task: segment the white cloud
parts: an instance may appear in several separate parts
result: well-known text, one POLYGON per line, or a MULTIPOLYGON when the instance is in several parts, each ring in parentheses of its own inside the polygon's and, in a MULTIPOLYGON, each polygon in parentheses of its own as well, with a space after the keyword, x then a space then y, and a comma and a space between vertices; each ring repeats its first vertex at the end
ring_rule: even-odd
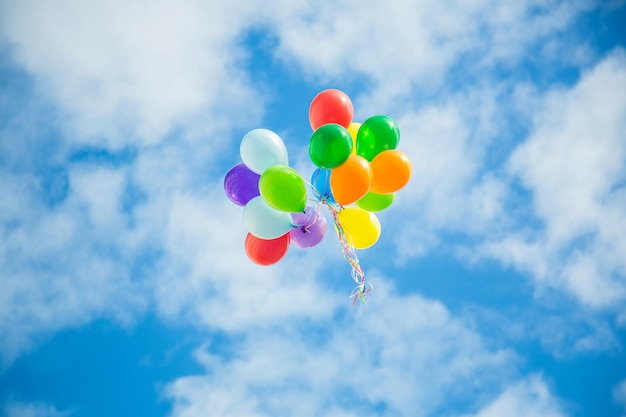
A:
MULTIPOLYGON (((324 283, 314 277, 324 265, 320 257, 309 257, 297 248, 291 247, 289 257, 270 267, 257 266, 247 259, 244 250, 245 228, 242 222, 242 209, 225 199, 221 187, 211 187, 203 197, 191 194, 179 194, 174 197, 168 215, 166 230, 162 238, 166 255, 161 261, 163 265, 156 279, 156 298, 160 311, 166 317, 182 317, 207 326, 231 330, 248 330, 273 324, 277 321, 306 316, 313 318, 326 317, 331 314, 340 299, 348 304, 348 300, 331 295, 323 288, 324 283)), ((346 296, 351 289, 349 275, 346 270, 346 296)), ((329 234, 328 239, 334 238, 329 234)))
POLYGON ((510 352, 489 349, 479 335, 468 329, 463 322, 452 316, 440 303, 413 296, 399 296, 387 291, 384 278, 377 276, 377 294, 363 309, 341 313, 339 323, 324 321, 312 326, 296 320, 290 325, 282 324, 273 331, 249 331, 229 357, 213 354, 210 345, 201 349, 197 356, 207 369, 207 374, 179 378, 167 387, 165 395, 174 401, 173 416, 191 417, 210 414, 222 416, 241 415, 259 416, 274 415, 364 415, 424 416, 446 408, 449 403, 456 400, 474 403, 474 399, 492 395, 510 374, 514 357, 510 352))
POLYGON ((535 208, 539 217, 548 221, 549 233, 555 244, 571 240, 594 228, 603 202, 601 198, 612 192, 626 172, 624 161, 626 154, 623 138, 624 116, 626 101, 620 91, 626 84, 625 58, 623 51, 618 50, 595 67, 593 71, 584 75, 583 79, 570 91, 557 91, 548 96, 541 110, 536 113, 536 129, 529 139, 517 149, 511 160, 511 168, 534 193, 535 208))
POLYGON ((626 100, 621 92, 626 88, 626 58, 622 50, 617 50, 581 78, 580 82, 572 88, 552 92, 538 105, 534 119, 535 127, 529 138, 516 149, 510 160, 510 170, 532 194, 532 213, 540 225, 523 232, 514 232, 502 240, 485 245, 487 252, 524 271, 530 272, 539 283, 565 290, 586 305, 598 308, 615 306, 626 297, 626 264, 622 255, 626 246, 626 221, 624 181, 626 177, 626 143, 622 134, 626 129, 626 100))
POLYGON ((119 177, 113 172, 77 174, 72 177, 76 184, 89 182, 89 192, 72 191, 62 205, 51 208, 44 206, 36 196, 37 189, 32 178, 16 177, 10 179, 8 186, 0 185, 1 192, 10 192, 12 187, 20 188, 7 211, 3 212, 2 238, 0 242, 0 280, 2 287, 0 294, 0 332, 3 342, 0 349, 3 361, 9 362, 21 352, 30 348, 33 340, 60 328, 85 323, 100 315, 116 319, 121 323, 133 321, 137 311, 143 311, 145 296, 137 291, 138 285, 131 276, 132 255, 137 253, 125 239, 128 234, 118 223, 119 209, 112 209, 113 201, 119 201, 119 177))
POLYGON ((412 178, 407 186, 398 192, 392 208, 380 213, 383 224, 382 242, 397 241, 396 251, 399 261, 424 255, 440 244, 442 235, 451 232, 472 239, 484 239, 485 235, 498 236, 509 227, 510 220, 504 206, 508 194, 507 185, 498 174, 499 167, 486 165, 492 150, 501 146, 499 134, 504 124, 499 118, 500 103, 508 98, 497 85, 484 85, 479 88, 474 87, 458 93, 444 96, 440 99, 415 111, 405 110, 397 120, 401 130, 401 139, 398 148, 408 154, 413 164, 412 178))
POLYGON ((512 385, 502 392, 497 398, 474 415, 476 417, 499 417, 503 416, 512 417, 533 417, 537 416, 548 417, 562 417, 567 415, 564 410, 558 399, 551 394, 548 387, 541 377, 537 376, 533 376, 512 385))
MULTIPOLYGON (((176 195, 190 195, 189 201, 202 200, 205 217, 214 210, 209 200, 196 197, 214 174, 215 149, 226 145, 229 141, 203 136, 223 132, 242 120, 232 117, 234 106, 239 114, 244 104, 247 123, 253 123, 263 104, 246 82, 240 37, 253 11, 231 2, 150 3, 134 2, 91 3, 64 1, 52 5, 29 1, 1 3, 1 43, 9 49, 15 62, 31 74, 35 85, 23 98, 25 106, 15 106, 24 91, 2 90, 2 105, 8 121, 2 128, 3 163, 0 178, 1 201, 0 290, 0 355, 6 364, 55 330, 104 317, 131 324, 153 302, 161 277, 190 263, 173 248, 171 256, 163 255, 170 213, 177 210, 176 195), (118 147, 137 148, 137 153, 114 163, 103 161, 71 156, 85 141, 99 149, 112 149, 112 160, 118 147), (53 202, 47 201, 47 168, 58 168, 67 184, 58 187, 53 202), (163 256, 173 261, 159 274, 154 264, 163 256), (169 141, 164 137, 178 128, 177 141, 169 141)), ((187 280, 175 283, 193 293, 195 274, 187 280)), ((164 302, 159 296, 158 308, 165 311, 164 302)), ((221 249, 221 242, 204 237, 221 249)), ((177 211, 171 217, 186 215, 177 211)))
MULTIPOLYGON (((326 246, 314 249, 318 255, 293 253, 277 266, 263 269, 248 263, 243 252, 244 231, 237 207, 228 204, 215 179, 213 148, 223 146, 215 132, 229 132, 230 126, 257 121, 264 103, 258 100, 256 79, 244 71, 246 53, 241 44, 244 33, 260 25, 278 38, 276 56, 326 80, 363 75, 375 80, 378 90, 358 98, 361 113, 397 108, 404 137, 400 145, 415 160, 415 178, 397 204, 399 223, 386 218, 383 226, 391 236, 409 222, 417 227, 401 236, 405 257, 422 253, 438 242, 442 231, 461 231, 475 237, 496 235, 508 220, 502 208, 507 192, 497 175, 485 174, 485 155, 505 122, 493 122, 501 102, 499 87, 487 83, 445 96, 416 112, 402 100, 387 102, 388 98, 413 94, 412 85, 441 87, 447 71, 474 55, 486 57, 472 61, 474 67, 483 68, 526 60, 525 49, 563 30, 581 10, 580 6, 556 2, 528 2, 494 7, 487 0, 459 5, 447 2, 361 3, 346 0, 343 4, 275 2, 253 8, 243 2, 152 2, 149 8, 142 2, 87 3, 69 0, 50 4, 28 1, 4 2, 1 7, 3 43, 10 44, 13 60, 32 75, 38 91, 61 108, 59 121, 64 133, 55 159, 68 169, 69 192, 60 203, 51 208, 41 203, 36 175, 2 172, 0 214, 6 226, 0 246, 2 287, 0 317, 13 319, 0 330, 5 339, 3 355, 14 356, 29 346, 36 335, 104 316, 130 321, 152 304, 162 317, 225 330, 248 331, 261 322, 271 326, 290 317, 326 320, 344 299, 315 277, 340 262, 331 231, 326 246), (66 157, 77 141, 105 148, 138 147, 136 158, 114 167, 69 162, 66 157), (140 195, 129 209, 123 205, 128 187, 136 187, 140 195), (138 264, 145 256, 152 257, 148 266, 138 264)), ((621 199, 613 190, 602 226, 602 241, 588 253, 573 254, 561 281, 593 305, 602 305, 621 285, 605 279, 601 287, 591 277, 621 265, 616 245, 620 244, 621 199)), ((545 251, 543 236, 512 234, 489 253, 545 279, 553 272, 558 253, 545 251)), ((554 222, 550 231, 567 230, 550 211, 550 189, 536 181, 532 170, 522 164, 516 171, 536 192, 539 213, 554 222)), ((560 101, 575 97, 581 107, 594 88, 581 88, 579 93, 556 92, 545 109, 558 110, 560 101)), ((595 206, 582 204, 582 214, 568 213, 571 222, 583 225, 595 206)), ((585 196, 604 191, 611 172, 592 178, 603 187, 585 189, 585 196)), ((547 134, 536 133, 529 145, 549 136, 550 121, 537 120, 547 134)), ((590 112, 589 120, 600 125, 611 116, 590 112)), ((27 156, 37 141, 30 140, 18 154, 27 156)), ((593 160, 588 168, 616 166, 593 160)), ((541 154, 528 145, 517 153, 541 154)))
POLYGON ((51 4, 32 1, 3 2, 1 12, 4 41, 11 46, 15 60, 36 77, 41 90, 61 108, 68 139, 115 147, 138 143, 151 144, 162 141, 166 135, 178 129, 194 139, 233 123, 229 116, 244 105, 249 120, 259 114, 260 97, 256 96, 247 76, 240 65, 245 58, 239 44, 241 33, 250 23, 254 10, 237 1, 213 2, 188 1, 175 3, 164 1, 146 3, 141 1, 86 2, 67 0, 51 4))
MULTIPOLYGON (((427 89, 441 86, 451 68, 461 64, 464 74, 480 74, 497 65, 511 67, 523 60, 533 60, 533 55, 527 53, 546 39, 563 46, 556 35, 565 30, 584 11, 590 7, 589 2, 521 1, 513 3, 495 3, 486 0, 460 3, 449 1, 394 2, 370 1, 365 8, 361 2, 351 0, 337 2, 282 2, 280 7, 270 6, 271 30, 276 32, 278 44, 277 56, 290 64, 297 64, 303 71, 324 80, 365 76, 374 81, 373 101, 387 109, 391 98, 405 97, 393 106, 401 108, 412 95, 412 88, 416 86, 427 89)), ((561 49, 554 47, 544 52, 541 60, 563 60, 561 49)))
POLYGON ((69 416, 73 413, 70 411, 60 411, 51 405, 39 403, 26 403, 14 401, 8 401, 4 407, 4 416, 9 417, 64 417, 69 416))
POLYGON ((572 360, 578 357, 594 356, 600 354, 618 355, 623 348, 618 337, 614 332, 612 323, 594 312, 563 301, 563 295, 552 290, 550 304, 532 303, 525 307, 516 305, 505 309, 489 307, 488 305, 468 305, 463 308, 463 318, 472 322, 486 335, 503 346, 532 341, 558 360, 572 360))
MULTIPOLYGON (((180 378, 167 387, 166 395, 174 402, 173 416, 223 415, 258 416, 282 414, 351 416, 367 414, 421 416, 445 410, 450 399, 465 403, 480 416, 562 416, 562 408, 539 376, 508 385, 516 360, 512 352, 497 350, 439 303, 416 296, 399 296, 385 289, 385 279, 374 276, 376 293, 363 310, 350 310, 348 268, 339 286, 330 279, 344 264, 331 231, 324 244, 310 252, 293 251, 278 265, 262 269, 245 259, 240 209, 225 199, 215 173, 213 149, 229 142, 230 135, 216 136, 242 123, 254 123, 263 111, 255 75, 244 72, 246 53, 241 44, 244 33, 260 25, 277 39, 276 57, 323 81, 364 78, 374 81, 372 90, 356 98, 359 113, 395 111, 403 133, 401 147, 414 159, 414 180, 398 198, 392 214, 383 214, 383 234, 400 233, 401 258, 423 254, 450 231, 488 242, 483 253, 532 274, 538 284, 564 288, 593 308, 623 300, 624 194, 617 179, 624 174, 623 123, 624 57, 618 52, 587 74, 576 87, 552 92, 545 101, 531 86, 529 102, 541 104, 538 111, 524 109, 535 121, 535 131, 511 158, 511 175, 522 180, 533 196, 533 211, 546 227, 519 231, 517 222, 505 209, 511 185, 489 161, 495 142, 507 127, 502 104, 511 97, 508 88, 489 81, 459 89, 445 84, 450 70, 462 67, 471 76, 484 81, 491 69, 513 67, 547 39, 552 41, 540 54, 543 60, 561 60, 562 41, 554 36, 564 30, 586 6, 554 1, 531 1, 495 6, 489 2, 369 2, 272 2, 252 8, 245 2, 187 2, 95 2, 61 1, 53 5, 29 1, 4 2, 0 8, 3 42, 10 44, 13 59, 33 76, 39 91, 60 108, 63 134, 55 160, 67 168, 68 194, 52 207, 41 202, 36 174, 2 170, 0 177, 2 236, 0 243, 0 353, 7 362, 32 346, 42 335, 104 317, 128 324, 151 308, 163 319, 224 331, 240 341, 231 357, 212 355, 210 345, 198 354, 208 373, 180 378), (105 148, 137 147, 137 155, 117 166, 69 161, 66 157, 77 141, 105 148), (394 100, 423 90, 431 103, 417 110, 412 106, 423 99, 394 100), (133 186, 139 194, 125 207, 126 192, 133 186), (427 96, 434 91, 445 91, 435 101, 427 96)), ((584 331, 550 333, 564 323, 556 319, 532 334, 554 350, 575 339, 575 352, 597 351, 616 342, 609 328, 591 320, 584 331)), ((43 405, 11 404, 10 416, 62 415, 55 408, 43 405)), ((28 157, 33 141, 18 147, 28 157)))
POLYGON ((626 378, 617 384, 614 388, 612 393, 613 399, 615 402, 623 407, 623 415, 626 415, 626 378))
POLYGON ((72 189, 72 196, 68 199, 70 204, 74 202, 79 210, 84 210, 84 214, 94 229, 101 233, 117 234, 121 230, 126 229, 125 221, 122 211, 122 197, 126 183, 126 175, 123 169, 92 168, 86 169, 79 168, 70 172, 70 181, 72 189))
POLYGON ((0 207, 4 226, 0 249, 0 281, 3 289, 0 293, 0 333, 3 339, 0 353, 5 361, 9 362, 43 336, 64 327, 80 325, 103 316, 123 323, 132 323, 151 306, 164 319, 224 330, 244 331, 293 318, 327 318, 341 302, 348 305, 352 282, 339 250, 330 231, 324 244, 316 248, 315 255, 292 247, 289 258, 278 265, 266 268, 255 265, 247 259, 244 250, 245 228, 242 221, 242 208, 233 204, 225 197, 221 180, 208 182, 199 188, 194 174, 206 160, 194 154, 193 158, 179 148, 164 147, 161 151, 144 152, 133 161, 118 167, 78 162, 68 164, 68 195, 59 203, 51 207, 42 202, 38 190, 36 177, 2 176, 0 190, 13 197, 5 199, 0 207), (316 279, 316 273, 334 263, 345 265, 344 295, 325 289, 325 280, 316 279), (124 202, 130 185, 138 188, 140 197, 135 196, 127 207, 124 202))

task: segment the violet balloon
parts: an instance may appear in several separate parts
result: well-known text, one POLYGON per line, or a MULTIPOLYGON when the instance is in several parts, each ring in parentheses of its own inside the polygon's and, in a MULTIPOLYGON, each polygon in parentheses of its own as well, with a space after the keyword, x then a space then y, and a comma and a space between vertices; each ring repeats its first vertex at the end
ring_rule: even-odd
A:
POLYGON ((224 182, 224 186, 225 192, 229 199, 236 204, 244 207, 251 199, 260 195, 259 184, 260 175, 252 171, 244 164, 239 164, 232 168, 226 175, 224 182))
POLYGON ((294 228, 290 232, 291 243, 301 248, 309 248, 315 246, 323 240, 327 230, 327 221, 321 211, 311 207, 307 207, 304 213, 292 213, 293 222, 294 228))

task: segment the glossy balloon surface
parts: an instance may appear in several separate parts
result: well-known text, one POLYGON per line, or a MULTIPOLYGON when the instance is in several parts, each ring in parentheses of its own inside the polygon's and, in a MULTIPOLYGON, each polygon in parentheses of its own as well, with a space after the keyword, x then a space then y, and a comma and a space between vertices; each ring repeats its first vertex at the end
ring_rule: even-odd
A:
POLYGON ((326 124, 314 131, 309 142, 309 155, 312 162, 319 168, 330 169, 337 167, 346 161, 352 150, 352 139, 347 129, 337 124, 326 124))
POLYGON ((341 205, 347 205, 355 202, 364 196, 369 190, 372 180, 372 171, 368 161, 362 157, 357 155, 350 155, 344 164, 332 170, 330 178, 330 184, 332 192, 336 202, 341 205))
POLYGON ((375 193, 370 191, 362 198, 356 202, 357 206, 367 211, 374 212, 381 211, 389 207, 393 202, 395 198, 395 194, 392 193, 388 194, 381 194, 375 193))
POLYGON ((327 221, 323 214, 318 210, 316 210, 312 207, 308 207, 304 213, 292 213, 294 228, 290 230, 291 238, 291 242, 295 245, 301 248, 310 248, 320 243, 323 239, 327 231, 327 221))
POLYGON ((259 186, 260 194, 267 203, 272 207, 280 211, 293 212, 304 211, 306 204, 306 187, 302 178, 293 168, 282 165, 275 165, 265 170, 261 176, 259 182, 259 186))
POLYGON ((356 154, 356 143, 359 127, 360 129, 361 123, 355 122, 351 122, 347 129, 351 136, 353 144, 353 148, 352 149, 351 154, 356 154))
POLYGON ((257 264, 264 266, 266 266, 274 264, 284 257, 288 250, 290 242, 290 234, 288 233, 275 239, 261 239, 249 233, 248 233, 245 240, 245 249, 246 253, 251 260, 257 264))
POLYGON ((292 224, 292 218, 290 214, 286 212, 277 210, 268 205, 260 195, 250 200, 243 209, 243 223, 249 232, 259 238, 264 239, 275 239, 290 231, 292 224))
POLYGON ((356 154, 362 156, 370 161, 382 151, 396 148, 400 139, 400 133, 397 125, 394 120, 387 116, 381 115, 377 115, 369 118, 362 123, 358 131, 356 143, 356 154))
POLYGON ((227 196, 232 202, 238 205, 243 206, 253 198, 260 195, 259 184, 260 175, 252 171, 244 164, 239 164, 231 169, 226 175, 224 181, 224 189, 227 196))
POLYGON ((274 165, 288 165, 288 156, 286 146, 280 137, 274 132, 270 130, 259 128, 248 132, 243 138, 240 144, 240 155, 244 163, 254 172, 261 174, 268 168, 274 165))
POLYGON ((311 177, 311 185, 314 197, 318 200, 324 200, 330 203, 335 203, 335 202, 330 185, 331 170, 316 168, 311 177))
POLYGON ((357 206, 351 206, 345 208, 338 213, 338 218, 345 232, 355 249, 365 249, 371 247, 378 241, 381 231, 380 221, 374 213, 366 211, 357 206))
POLYGON ((324 124, 335 123, 347 128, 350 124, 352 120, 354 112, 353 104, 347 94, 340 90, 334 89, 327 89, 316 95, 312 101, 309 110, 309 117, 310 125, 314 131, 324 124))
POLYGON ((380 153, 372 160, 371 165, 373 173, 373 178, 371 191, 378 193, 393 193, 401 189, 409 182, 412 171, 412 165, 408 156, 404 153, 396 149, 392 150, 387 150, 380 153))

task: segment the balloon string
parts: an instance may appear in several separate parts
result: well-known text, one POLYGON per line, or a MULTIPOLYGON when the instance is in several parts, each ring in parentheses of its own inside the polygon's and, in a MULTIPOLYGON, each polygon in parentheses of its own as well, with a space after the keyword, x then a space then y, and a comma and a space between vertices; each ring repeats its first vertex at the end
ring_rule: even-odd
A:
MULTIPOLYGON (((350 237, 345 231, 339 218, 339 214, 343 207, 330 200, 320 193, 314 185, 310 184, 315 197, 318 201, 318 204, 325 205, 329 210, 332 216, 335 230, 341 246, 343 255, 351 267, 351 276, 357 285, 353 290, 350 296, 353 300, 353 307, 359 299, 361 303, 365 303, 366 298, 372 294, 374 286, 365 279, 365 275, 360 265, 358 257, 356 253, 350 237)), ((312 182, 315 183, 320 171, 316 169, 312 182)), ((314 211, 319 211, 319 208, 314 211)))
POLYGON ((367 296, 372 295, 373 287, 370 283, 366 281, 364 273, 360 265, 358 257, 350 240, 350 238, 346 233, 338 217, 339 211, 332 206, 328 205, 330 211, 332 215, 336 233, 339 239, 342 249, 343 256, 347 260, 351 267, 351 276, 357 285, 353 290, 350 296, 353 300, 353 307, 356 303, 358 299, 364 304, 367 296))

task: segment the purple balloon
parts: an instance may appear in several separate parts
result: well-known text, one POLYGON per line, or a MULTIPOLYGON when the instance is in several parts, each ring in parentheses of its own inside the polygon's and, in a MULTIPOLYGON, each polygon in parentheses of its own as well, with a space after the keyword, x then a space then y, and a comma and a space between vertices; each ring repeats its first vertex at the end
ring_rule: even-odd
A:
POLYGON ((294 227, 290 231, 290 239, 293 244, 301 248, 309 248, 314 246, 321 242, 325 235, 327 230, 327 220, 319 210, 316 210, 312 207, 307 207, 304 213, 292 213, 294 227))
POLYGON ((239 164, 232 168, 226 175, 224 182, 224 186, 225 192, 228 198, 237 205, 244 206, 253 198, 260 195, 258 183, 259 184, 260 175, 252 171, 244 164, 239 164))

